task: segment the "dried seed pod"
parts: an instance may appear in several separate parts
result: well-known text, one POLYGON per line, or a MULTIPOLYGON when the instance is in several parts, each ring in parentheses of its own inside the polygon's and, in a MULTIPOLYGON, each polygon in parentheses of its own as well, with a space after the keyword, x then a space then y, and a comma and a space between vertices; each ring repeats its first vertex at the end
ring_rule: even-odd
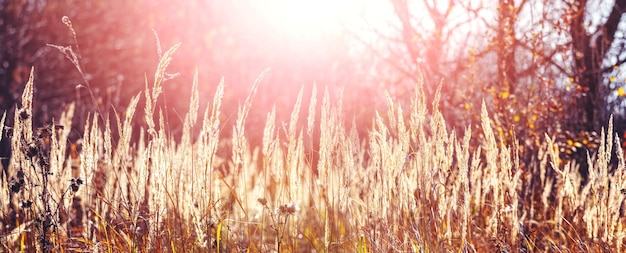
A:
POLYGON ((71 184, 71 188, 73 192, 77 192, 79 189, 79 185, 75 184, 71 184))
POLYGON ((36 156, 39 152, 39 147, 34 143, 32 143, 28 145, 28 149, 26 151, 26 157, 28 158, 32 158, 36 156))
POLYGON ((264 198, 258 198, 257 200, 262 206, 266 206, 267 202, 268 201, 264 198))
POLYGON ((26 200, 21 203, 21 207, 26 209, 31 207, 33 203, 31 200, 26 200))
POLYGON ((20 189, 21 189, 22 185, 18 183, 11 183, 10 186, 12 192, 15 193, 19 193, 20 189))
POLYGON ((23 109, 21 109, 20 108, 19 113, 20 120, 25 120, 29 119, 31 115, 30 114, 27 110, 23 109))
POLYGON ((77 192, 79 190, 79 186, 83 184, 83 183, 82 179, 78 178, 73 178, 69 180, 71 182, 70 186, 73 192, 77 192))

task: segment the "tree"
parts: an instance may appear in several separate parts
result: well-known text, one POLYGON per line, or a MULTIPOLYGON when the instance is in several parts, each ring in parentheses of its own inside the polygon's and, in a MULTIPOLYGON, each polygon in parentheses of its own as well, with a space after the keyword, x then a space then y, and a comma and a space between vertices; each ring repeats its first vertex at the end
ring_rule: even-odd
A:
POLYGON ((594 14, 592 4, 586 0, 580 0, 569 5, 571 18, 571 22, 569 26, 574 71, 572 75, 577 82, 585 88, 588 95, 580 98, 577 106, 584 108, 586 128, 596 130, 608 120, 606 104, 607 89, 604 77, 614 71, 613 66, 619 66, 626 62, 626 57, 623 53, 624 45, 623 37, 616 38, 617 32, 624 33, 619 28, 623 16, 626 11, 626 1, 618 0, 612 5, 600 6, 610 10, 605 22, 593 23, 592 18, 594 14))
MULTIPOLYGON (((472 122, 478 125, 469 108, 477 108, 483 99, 490 104, 496 126, 506 139, 512 139, 514 133, 520 140, 542 138, 544 132, 555 135, 563 141, 595 135, 608 121, 609 112, 616 112, 610 106, 618 104, 610 101, 620 100, 622 96, 615 97, 615 91, 621 86, 617 81, 621 65, 626 62, 624 28, 620 27, 626 5, 626 1, 605 2, 601 1, 545 1, 535 0, 461 1, 457 0, 441 1, 424 0, 420 1, 390 0, 397 23, 397 32, 385 34, 377 32, 388 47, 377 47, 372 42, 368 47, 378 55, 384 55, 385 50, 396 52, 396 59, 385 58, 385 62, 396 67, 395 75, 404 75, 414 80, 419 76, 419 69, 428 77, 427 95, 432 96, 435 88, 442 79, 442 109, 457 129, 472 122)), ((534 150, 535 144, 521 143, 534 150)))

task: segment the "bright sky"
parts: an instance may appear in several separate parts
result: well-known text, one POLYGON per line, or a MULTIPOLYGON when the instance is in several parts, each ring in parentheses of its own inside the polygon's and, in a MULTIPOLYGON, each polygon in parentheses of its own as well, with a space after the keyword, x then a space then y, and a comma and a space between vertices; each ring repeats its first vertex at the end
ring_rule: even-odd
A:
MULTIPOLYGON (((242 54, 246 62, 256 64, 258 69, 267 67, 272 68, 272 75, 277 76, 283 71, 292 75, 304 76, 297 83, 325 82, 323 73, 330 74, 329 69, 340 69, 347 73, 352 70, 348 66, 372 79, 393 78, 410 73, 415 66, 411 62, 410 56, 406 54, 400 21, 390 0, 248 0, 233 3, 228 14, 223 14, 232 30, 237 32, 234 37, 240 47, 246 50, 242 54), (392 59, 405 69, 400 69, 385 62, 392 59)), ((443 12, 450 11, 444 31, 449 26, 454 27, 456 32, 452 33, 445 46, 429 56, 443 59, 468 54, 469 47, 465 44, 476 42, 467 39, 469 30, 459 29, 458 25, 469 28, 464 22, 469 18, 463 6, 450 6, 448 1, 429 1, 437 11, 443 12)), ((408 6, 412 24, 416 33, 413 37, 413 42, 417 44, 421 54, 426 54, 432 44, 438 43, 435 38, 434 23, 430 14, 422 1, 410 1, 408 6)), ((369 80, 372 82, 357 82, 362 84, 378 82, 369 80)), ((439 64, 430 60, 428 64, 439 64)))
POLYGON ((363 26, 365 22, 381 25, 388 22, 390 17, 391 9, 389 1, 360 0, 266 0, 264 1, 251 1, 252 7, 269 26, 292 38, 313 38, 321 36, 334 35, 342 32, 344 27, 363 26))

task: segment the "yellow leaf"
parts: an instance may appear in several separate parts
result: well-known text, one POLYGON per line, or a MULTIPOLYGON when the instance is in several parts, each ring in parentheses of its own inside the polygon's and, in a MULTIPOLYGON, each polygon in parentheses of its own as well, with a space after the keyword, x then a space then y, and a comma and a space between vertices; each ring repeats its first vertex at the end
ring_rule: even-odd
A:
POLYGON ((614 76, 612 76, 609 78, 610 82, 615 82, 616 81, 616 77, 614 76))
POLYGON ((518 122, 522 119, 521 118, 519 115, 515 115, 513 120, 515 121, 513 122, 518 122))
POLYGON ((470 104, 466 102, 464 105, 464 106, 466 110, 470 110, 470 104))
POLYGON ((508 98, 510 94, 508 91, 504 91, 500 93, 500 96, 504 99, 508 98))
POLYGON ((626 92, 623 87, 619 87, 617 90, 617 94, 619 97, 623 97, 626 96, 626 92))

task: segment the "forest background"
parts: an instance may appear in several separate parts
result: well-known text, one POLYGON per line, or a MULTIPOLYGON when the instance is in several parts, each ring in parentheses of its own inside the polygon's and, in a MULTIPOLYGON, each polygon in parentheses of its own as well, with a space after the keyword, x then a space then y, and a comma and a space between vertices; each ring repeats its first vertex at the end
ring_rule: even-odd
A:
MULTIPOLYGON (((487 102, 502 135, 529 141, 543 138, 543 133, 558 137, 559 143, 587 138, 607 123, 609 115, 614 114, 617 132, 624 131, 623 109, 625 76, 620 66, 626 61, 624 35, 621 27, 624 3, 600 1, 395 1, 323 1, 319 3, 304 1, 238 1, 225 3, 217 1, 189 1, 183 4, 162 3, 158 1, 113 2, 69 1, 1 1, 0 110, 12 110, 22 91, 31 66, 35 66, 37 81, 35 100, 46 102, 36 105, 36 125, 49 124, 71 100, 79 103, 75 128, 80 129, 82 120, 98 106, 107 115, 113 110, 122 111, 132 96, 144 88, 144 75, 154 70, 159 58, 157 46, 167 47, 179 42, 183 44, 172 63, 163 101, 171 130, 178 131, 182 123, 180 113, 188 102, 177 98, 190 96, 190 89, 180 89, 191 81, 194 68, 199 68, 200 94, 211 94, 223 76, 228 87, 224 102, 225 116, 232 116, 254 80, 265 68, 272 69, 262 83, 249 125, 261 125, 267 112, 275 105, 280 119, 288 114, 300 88, 309 94, 315 84, 335 90, 343 89, 346 108, 360 125, 368 125, 373 112, 385 107, 384 89, 395 100, 406 104, 421 72, 426 79, 426 97, 432 99, 437 88, 441 85, 442 99, 440 107, 452 129, 461 129, 469 124, 477 126, 479 105, 483 100, 487 102), (64 54, 52 45, 73 47, 83 67, 82 75, 64 54), (69 17, 78 40, 61 20, 63 16, 69 17), (87 92, 85 82, 89 82, 91 90, 87 92), (92 92, 96 101, 87 97, 92 92)), ((533 143, 521 143, 532 150, 533 143)), ((205 104, 210 96, 200 96, 205 104)))

